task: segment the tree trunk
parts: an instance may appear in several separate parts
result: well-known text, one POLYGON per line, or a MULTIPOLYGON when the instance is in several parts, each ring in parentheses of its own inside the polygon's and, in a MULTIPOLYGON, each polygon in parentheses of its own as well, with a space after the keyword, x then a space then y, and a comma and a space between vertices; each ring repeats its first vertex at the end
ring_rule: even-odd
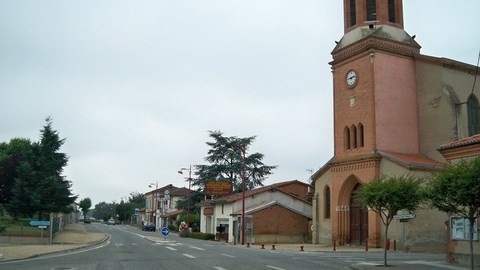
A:
POLYGON ((385 235, 384 252, 384 265, 386 268, 387 264, 387 253, 388 237, 388 225, 389 224, 385 225, 385 235))
POLYGON ((470 220, 469 218, 469 230, 470 228, 469 234, 469 238, 470 254, 471 258, 470 259, 471 266, 471 270, 474 270, 474 258, 473 243, 474 227, 475 223, 474 220, 470 220))

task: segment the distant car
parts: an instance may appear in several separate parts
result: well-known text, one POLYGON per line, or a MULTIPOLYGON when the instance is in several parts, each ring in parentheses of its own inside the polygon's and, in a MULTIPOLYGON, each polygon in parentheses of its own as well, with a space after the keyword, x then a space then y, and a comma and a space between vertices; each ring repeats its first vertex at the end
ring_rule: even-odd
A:
POLYGON ((110 218, 107 222, 108 225, 115 225, 115 220, 111 218, 111 220, 110 218))
POLYGON ((151 231, 155 232, 156 230, 155 225, 154 223, 150 223, 148 222, 144 224, 142 228, 142 231, 151 231))

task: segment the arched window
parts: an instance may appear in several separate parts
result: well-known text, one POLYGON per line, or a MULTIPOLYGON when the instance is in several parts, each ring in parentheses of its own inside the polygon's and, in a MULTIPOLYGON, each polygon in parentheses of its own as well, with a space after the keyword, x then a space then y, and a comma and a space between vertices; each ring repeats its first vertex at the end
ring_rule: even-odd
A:
POLYGON ((367 14, 367 21, 372 21, 376 20, 376 0, 367 0, 367 4, 366 8, 367 14))
POLYGON ((344 148, 345 150, 349 150, 350 148, 350 129, 347 127, 345 127, 344 132, 344 148))
POLYGON ((358 144, 357 146, 357 130, 355 125, 352 125, 351 128, 351 134, 352 148, 357 148, 358 144))
POLYGON ((350 0, 350 26, 352 26, 356 25, 356 0, 350 0))
POLYGON ((359 123, 357 131, 358 135, 358 141, 359 147, 364 147, 364 128, 362 123, 359 123))
POLYGON ((331 200, 330 189, 328 186, 325 188, 324 195, 324 208, 325 206, 324 213, 324 218, 328 219, 329 218, 331 217, 331 200))
POLYGON ((396 23, 395 6, 395 0, 388 0, 388 10, 389 22, 396 23))
POLYGON ((480 113, 479 104, 477 98, 473 95, 471 95, 468 100, 467 103, 468 123, 468 128, 469 136, 472 136, 480 133, 480 124, 479 126, 480 113))

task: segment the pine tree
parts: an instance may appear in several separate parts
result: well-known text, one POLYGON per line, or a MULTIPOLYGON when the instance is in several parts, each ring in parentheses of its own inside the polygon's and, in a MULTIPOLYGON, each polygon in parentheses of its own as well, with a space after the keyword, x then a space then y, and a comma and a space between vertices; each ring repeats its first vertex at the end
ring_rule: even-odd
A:
POLYGON ((197 170, 195 173, 196 177, 191 183, 203 192, 206 181, 228 181, 233 183, 233 192, 242 192, 243 161, 245 157, 245 181, 246 191, 259 186, 263 186, 262 182, 268 177, 277 166, 268 166, 263 164, 262 160, 264 155, 260 153, 249 153, 249 148, 256 138, 255 136, 243 138, 231 137, 225 137, 221 131, 210 131, 209 135, 215 141, 206 143, 211 147, 205 160, 211 164, 207 165, 195 165, 197 170))

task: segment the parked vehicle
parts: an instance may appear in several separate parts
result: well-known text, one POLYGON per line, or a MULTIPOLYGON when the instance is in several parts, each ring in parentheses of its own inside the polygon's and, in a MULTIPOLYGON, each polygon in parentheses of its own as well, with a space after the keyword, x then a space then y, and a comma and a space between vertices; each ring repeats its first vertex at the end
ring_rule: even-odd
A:
POLYGON ((144 225, 142 227, 142 231, 151 231, 155 232, 156 230, 155 225, 154 223, 146 222, 148 223, 144 223, 144 225))

